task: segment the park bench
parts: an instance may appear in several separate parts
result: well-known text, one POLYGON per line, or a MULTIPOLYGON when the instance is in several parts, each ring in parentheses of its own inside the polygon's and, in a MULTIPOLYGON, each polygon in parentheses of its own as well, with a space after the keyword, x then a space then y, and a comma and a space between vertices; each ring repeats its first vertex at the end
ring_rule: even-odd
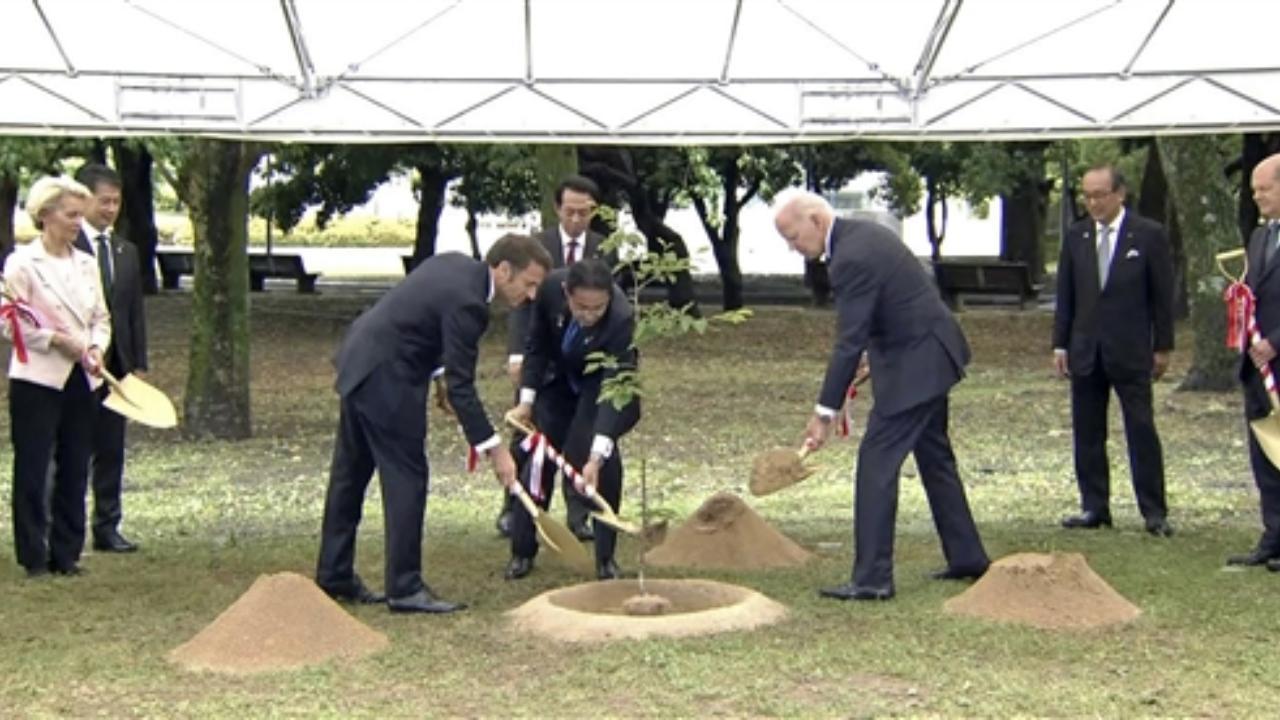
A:
POLYGON ((962 307, 963 295, 986 295, 1012 297, 1016 298, 1020 308, 1024 308, 1027 301, 1037 299, 1041 287, 1033 283, 1027 263, 992 260, 941 260, 934 265, 935 278, 942 297, 949 307, 957 309, 962 307))
POLYGON ((155 255, 158 262, 162 279, 162 284, 165 289, 178 289, 181 275, 194 276, 194 257, 191 251, 158 250, 155 255))
MULTIPOLYGON (((298 292, 303 293, 315 292, 315 286, 319 273, 307 273, 300 255, 270 255, 251 253, 249 257, 250 288, 254 291, 264 291, 266 278, 287 278, 296 280, 298 292)), ((167 289, 178 289, 181 275, 194 276, 194 256, 191 251, 183 250, 158 250, 156 256, 160 269, 163 287, 167 289)))
POLYGON ((298 293, 313 293, 319 273, 307 273, 300 255, 259 254, 251 253, 249 257, 250 290, 263 292, 266 278, 282 278, 295 279, 298 293))

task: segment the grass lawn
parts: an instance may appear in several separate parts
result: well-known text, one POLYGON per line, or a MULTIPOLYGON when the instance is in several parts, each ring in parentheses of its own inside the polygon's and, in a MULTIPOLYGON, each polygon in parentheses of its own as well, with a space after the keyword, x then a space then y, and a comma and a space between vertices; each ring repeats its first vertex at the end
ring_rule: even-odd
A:
MULTIPOLYGON (((1095 570, 1145 613, 1123 629, 1086 633, 1047 632, 944 615, 941 604, 965 586, 924 579, 942 561, 924 499, 910 461, 903 473, 896 557, 898 598, 886 604, 838 603, 817 598, 816 587, 846 581, 851 563, 851 472, 857 433, 814 457, 820 472, 793 489, 748 503, 783 532, 817 552, 816 560, 797 570, 699 575, 750 586, 789 606, 789 620, 761 631, 694 639, 569 646, 509 634, 503 614, 539 592, 577 581, 548 558, 524 581, 508 584, 500 576, 509 552, 491 528, 500 493, 490 473, 465 474, 459 429, 433 413, 430 452, 433 469, 425 554, 427 579, 444 597, 471 602, 470 611, 449 617, 398 617, 376 607, 354 609, 355 616, 391 637, 391 649, 364 661, 246 678, 184 673, 166 662, 165 654, 211 621, 265 572, 312 573, 337 406, 329 360, 347 320, 374 298, 329 292, 311 298, 280 290, 253 296, 253 439, 237 443, 182 441, 176 434, 131 427, 125 530, 144 547, 136 556, 85 555, 86 578, 28 582, 12 558, 9 512, 11 454, 0 456, 0 649, 0 716, 207 717, 639 716, 774 715, 797 716, 1276 716, 1280 577, 1260 570, 1223 571, 1222 557, 1251 547, 1258 533, 1257 500, 1248 467, 1237 395, 1174 393, 1189 357, 1177 353, 1171 376, 1156 389, 1157 418, 1165 448, 1174 539, 1149 538, 1133 503, 1117 408, 1111 418, 1115 530, 1067 532, 1056 521, 1075 508, 1067 387, 1049 377, 1049 318, 1045 313, 970 310, 960 317, 976 352, 969 378, 952 393, 952 437, 980 528, 993 558, 1024 551, 1083 552, 1095 570)), ((680 520, 718 489, 745 491, 751 455, 764 448, 797 442, 820 382, 834 319, 828 311, 770 307, 746 324, 647 352, 645 420, 624 445, 628 466, 627 515, 638 515, 640 464, 645 462, 652 506, 680 520)), ((179 399, 185 379, 189 294, 148 298, 154 382, 179 399)), ((482 391, 496 419, 509 400, 499 319, 481 354, 482 391)), ((373 491, 366 506, 358 567, 372 587, 382 586, 381 501, 373 491)), ((619 558, 625 570, 635 571, 638 545, 623 543, 619 558)))

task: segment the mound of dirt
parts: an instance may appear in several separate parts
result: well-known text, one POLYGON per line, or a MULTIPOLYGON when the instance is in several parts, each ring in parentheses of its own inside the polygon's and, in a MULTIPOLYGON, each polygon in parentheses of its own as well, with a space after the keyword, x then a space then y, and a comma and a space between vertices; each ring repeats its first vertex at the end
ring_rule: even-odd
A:
POLYGON ((318 664, 334 658, 359 658, 384 649, 389 645, 387 637, 355 619, 331 599, 309 579, 295 572, 259 576, 250 589, 194 637, 170 652, 168 659, 186 669, 196 671, 205 670, 233 674, 245 674, 291 669, 318 664))
POLYGON ((776 530, 733 493, 720 492, 705 501, 692 518, 667 535, 666 541, 645 555, 645 561, 655 566, 747 570, 799 566, 811 557, 810 553, 776 530))
POLYGON ((985 575, 965 592, 947 601, 943 606, 946 612, 1049 629, 1089 629, 1134 621, 1142 611, 1123 597, 1089 567, 1084 557, 1080 553, 1054 554, 1021 553, 1010 556, 993 563, 985 575))

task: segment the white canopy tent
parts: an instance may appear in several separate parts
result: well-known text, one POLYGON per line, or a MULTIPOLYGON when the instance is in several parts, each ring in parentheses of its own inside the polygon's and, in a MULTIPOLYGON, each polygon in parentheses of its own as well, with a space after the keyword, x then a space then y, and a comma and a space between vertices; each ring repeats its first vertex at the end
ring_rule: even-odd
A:
POLYGON ((1272 38, 1280 27, 1280 2, 1269 0, 327 0, 0 0, 0 134, 179 134, 303 141, 564 141, 614 143, 745 143, 851 138, 1031 138, 1280 128, 1280 55, 1272 38))

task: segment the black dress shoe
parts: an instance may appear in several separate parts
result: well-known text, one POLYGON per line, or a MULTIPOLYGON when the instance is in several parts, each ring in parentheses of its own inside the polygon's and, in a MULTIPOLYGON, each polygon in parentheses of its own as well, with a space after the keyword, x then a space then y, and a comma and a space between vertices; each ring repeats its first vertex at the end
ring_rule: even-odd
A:
POLYGON ((980 568, 956 568, 948 567, 933 571, 929 574, 929 578, 935 580, 975 580, 981 577, 988 569, 989 565, 985 565, 980 568))
POLYGON ((1154 518, 1148 518, 1145 522, 1145 528, 1148 533, 1154 536, 1161 537, 1170 537, 1174 535, 1174 529, 1170 523, 1163 517, 1158 517, 1154 518))
POLYGON ((50 571, 45 567, 34 567, 30 568, 26 568, 26 577, 29 579, 45 579, 50 577, 50 571))
POLYGON ((321 586, 322 590, 330 597, 336 601, 353 604, 369 605, 382 603, 386 601, 385 595, 371 591, 357 575, 353 582, 347 586, 334 588, 321 586))
POLYGON ((70 577, 88 575, 87 571, 78 565, 74 564, 63 566, 50 563, 48 571, 55 575, 66 576, 70 577))
POLYGON ((597 580, 608 580, 619 579, 622 575, 621 570, 613 558, 609 558, 602 563, 597 564, 597 580))
POLYGON ((499 535, 505 538, 509 538, 511 534, 514 522, 513 513, 510 508, 504 507, 498 516, 495 522, 495 527, 499 535))
POLYGON ((1274 559, 1278 556, 1273 552, 1257 548, 1246 554, 1229 555, 1226 559, 1226 565, 1243 566, 1252 566, 1267 565, 1269 561, 1274 559))
POLYGON ((1112 526, 1112 520, 1110 514, 1094 511, 1087 511, 1077 515, 1064 517, 1061 522, 1062 527, 1072 529, 1082 528, 1093 529, 1112 526))
POLYGON ((589 522, 584 520, 576 523, 568 522, 569 528, 576 538, 582 542, 590 542, 594 540, 594 534, 589 522))
POLYGON ((388 609, 394 613, 413 613, 444 614, 462 610, 466 608, 465 604, 446 601, 438 598, 424 585, 424 588, 409 596, 401 598, 391 598, 387 600, 388 609))
POLYGON ((504 571, 503 576, 505 580, 517 580, 526 576, 532 571, 534 564, 533 558, 513 556, 510 559, 504 571))
POLYGON ((823 597, 841 600, 854 600, 858 601, 873 600, 890 600, 894 595, 893 587, 885 588, 861 587, 851 582, 837 587, 820 589, 819 594, 823 597))
POLYGON ((1275 572, 1280 572, 1280 559, 1274 558, 1266 561, 1266 567, 1268 571, 1275 572))
POLYGON ((95 536, 93 543, 93 547, 95 551, 115 553, 132 553, 138 551, 138 546, 124 538, 120 533, 112 531, 111 533, 99 536, 95 536))

